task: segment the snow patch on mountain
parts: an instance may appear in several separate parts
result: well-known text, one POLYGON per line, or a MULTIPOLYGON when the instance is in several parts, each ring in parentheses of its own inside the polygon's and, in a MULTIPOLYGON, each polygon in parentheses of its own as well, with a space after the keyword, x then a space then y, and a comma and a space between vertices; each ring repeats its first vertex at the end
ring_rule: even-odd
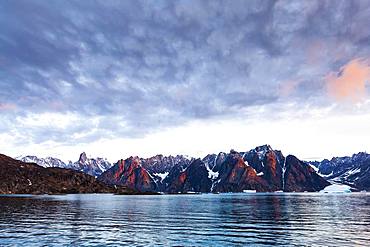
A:
POLYGON ((207 169, 208 171, 208 178, 212 179, 213 180, 218 178, 219 174, 219 172, 215 172, 209 169, 207 169))
POLYGON ((163 173, 153 173, 154 176, 156 176, 160 177, 160 181, 162 181, 168 176, 169 172, 165 172, 163 173))
POLYGON ((309 162, 309 166, 314 169, 317 174, 319 171, 319 169, 315 166, 310 163, 309 162))
POLYGON ((326 193, 350 193, 351 191, 351 187, 347 185, 339 184, 333 184, 326 187, 322 190, 319 192, 326 193))
POLYGON ((27 163, 35 163, 40 166, 47 168, 48 167, 53 167, 68 168, 68 165, 61 160, 56 158, 50 157, 42 158, 38 158, 40 157, 29 155, 25 155, 27 156, 20 156, 16 157, 16 159, 27 163))

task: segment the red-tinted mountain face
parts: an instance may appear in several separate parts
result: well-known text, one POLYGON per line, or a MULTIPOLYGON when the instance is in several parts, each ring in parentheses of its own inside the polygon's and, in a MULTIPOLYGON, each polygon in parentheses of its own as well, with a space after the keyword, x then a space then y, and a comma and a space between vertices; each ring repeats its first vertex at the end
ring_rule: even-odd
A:
POLYGON ((232 150, 229 154, 224 153, 207 155, 204 159, 192 159, 180 158, 157 156, 147 159, 141 159, 137 157, 131 157, 125 160, 121 160, 99 177, 99 180, 109 184, 124 185, 142 191, 158 191, 170 193, 199 192, 241 192, 244 190, 254 190, 263 192, 272 191, 318 191, 326 187, 329 183, 321 177, 308 165, 293 156, 284 157, 280 151, 273 150, 270 146, 267 145, 258 147, 247 152, 237 152, 232 150))
POLYGON ((135 189, 143 192, 148 191, 158 191, 157 185, 152 177, 145 168, 142 167, 140 158, 136 157, 131 157, 125 160, 121 159, 112 167, 101 175, 98 179, 103 182, 114 185, 123 185, 133 189, 135 189))
POLYGON ((123 187, 116 188, 105 184, 96 180, 96 178, 87 174, 68 169, 58 168, 45 168, 33 163, 27 163, 13 159, 7 156, 0 154, 0 194, 27 194, 31 193, 36 194, 71 193, 134 193, 135 191, 127 189, 123 187))
POLYGON ((284 191, 309 191, 311 192, 320 190, 331 184, 325 180, 315 172, 313 168, 305 163, 299 160, 295 156, 287 155, 285 167, 286 165, 285 179, 284 183, 285 183, 284 191))
POLYGON ((164 191, 169 193, 186 192, 192 191, 193 192, 210 192, 212 184, 212 180, 209 177, 208 171, 204 163, 199 159, 192 161, 188 167, 176 175, 170 177, 166 180, 167 184, 163 187, 164 191))
POLYGON ((266 145, 265 146, 261 146, 247 152, 243 153, 243 158, 248 164, 250 166, 254 168, 258 175, 267 185, 267 191, 278 191, 283 190, 283 177, 284 161, 284 157, 280 151, 273 150, 270 146, 266 145))
POLYGON ((213 192, 241 192, 245 190, 269 191, 268 184, 262 178, 258 176, 256 170, 249 165, 245 162, 240 154, 236 152, 232 151, 221 165, 219 171, 218 171, 220 175, 214 186, 213 192))

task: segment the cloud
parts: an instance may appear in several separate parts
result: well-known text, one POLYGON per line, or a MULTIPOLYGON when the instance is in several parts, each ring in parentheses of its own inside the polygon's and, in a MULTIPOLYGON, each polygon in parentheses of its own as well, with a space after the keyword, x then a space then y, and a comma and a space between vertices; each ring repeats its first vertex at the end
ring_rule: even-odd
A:
POLYGON ((288 96, 289 96, 294 93, 294 92, 297 88, 301 82, 302 81, 296 80, 290 80, 286 81, 283 81, 279 86, 279 90, 281 95, 285 97, 288 96))
POLYGON ((366 84, 367 86, 370 82, 370 66, 368 60, 360 59, 354 59, 349 62, 341 68, 339 72, 333 72, 326 76, 327 89, 330 95, 334 97, 337 101, 349 100, 354 102, 359 101, 364 99, 367 94, 366 84))
POLYGON ((15 110, 17 107, 15 104, 9 103, 0 103, 0 111, 2 111, 15 110))
POLYGON ((312 1, 221 1, 108 1, 19 1, 1 1, 0 30, 0 102, 4 102, 0 107, 1 130, 26 143, 40 143, 50 139, 59 144, 86 143, 102 138, 136 138, 179 126, 198 120, 205 121, 232 118, 259 118, 254 109, 265 109, 263 113, 273 119, 276 112, 292 115, 285 107, 287 103, 303 109, 313 106, 324 108, 331 104, 326 93, 327 81, 324 77, 340 64, 358 57, 369 57, 370 29, 362 28, 368 24, 370 3, 366 1, 340 1, 336 2, 312 1), (46 123, 49 116, 57 122, 64 122, 63 118, 72 120, 64 129, 50 124, 38 126, 29 122, 29 118, 46 123), (27 126, 22 125, 22 119, 27 119, 27 126))

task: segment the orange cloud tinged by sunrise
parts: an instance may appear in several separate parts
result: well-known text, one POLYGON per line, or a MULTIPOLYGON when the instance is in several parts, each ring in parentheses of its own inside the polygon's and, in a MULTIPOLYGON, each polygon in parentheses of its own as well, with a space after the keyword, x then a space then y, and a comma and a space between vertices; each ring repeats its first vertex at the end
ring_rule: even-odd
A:
POLYGON ((362 100, 366 95, 366 84, 370 82, 370 66, 366 61, 358 59, 354 59, 341 68, 340 73, 330 73, 326 78, 327 88, 330 95, 336 99, 341 101, 348 100, 356 102, 362 100))

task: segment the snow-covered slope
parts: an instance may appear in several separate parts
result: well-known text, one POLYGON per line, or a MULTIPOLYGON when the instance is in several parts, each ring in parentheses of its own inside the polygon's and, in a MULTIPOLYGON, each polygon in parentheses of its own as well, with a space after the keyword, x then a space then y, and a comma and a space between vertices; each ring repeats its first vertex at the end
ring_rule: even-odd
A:
POLYGON ((53 167, 68 168, 68 165, 59 159, 51 157, 41 158, 34 156, 29 155, 27 156, 20 156, 15 158, 24 162, 31 163, 35 163, 43 167, 53 167))

